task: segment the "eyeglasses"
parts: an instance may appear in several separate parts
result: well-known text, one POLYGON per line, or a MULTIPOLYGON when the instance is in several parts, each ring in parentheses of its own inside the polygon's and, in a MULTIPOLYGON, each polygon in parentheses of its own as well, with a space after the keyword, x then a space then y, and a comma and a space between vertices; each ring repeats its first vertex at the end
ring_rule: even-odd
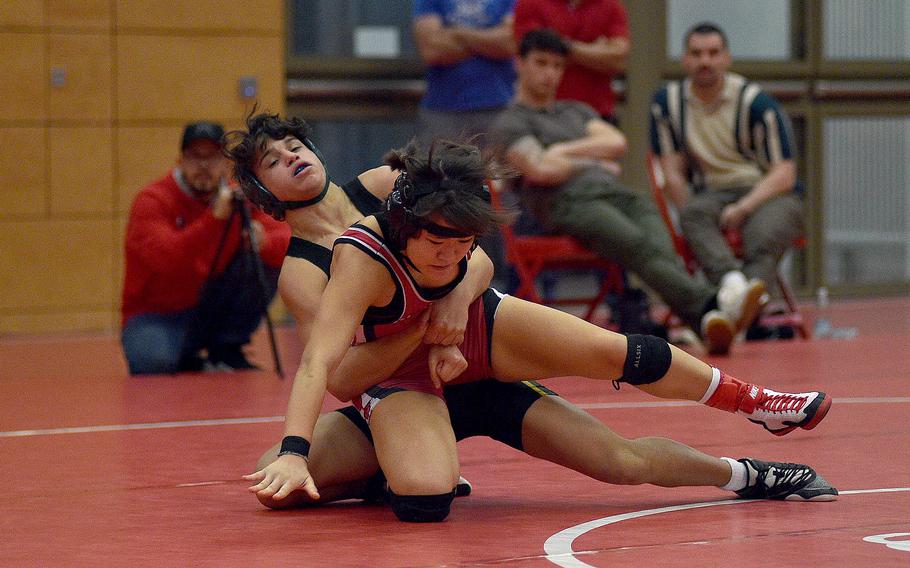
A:
POLYGON ((216 153, 214 154, 200 155, 184 153, 183 158, 185 161, 198 166, 216 163, 224 157, 220 154, 216 153))

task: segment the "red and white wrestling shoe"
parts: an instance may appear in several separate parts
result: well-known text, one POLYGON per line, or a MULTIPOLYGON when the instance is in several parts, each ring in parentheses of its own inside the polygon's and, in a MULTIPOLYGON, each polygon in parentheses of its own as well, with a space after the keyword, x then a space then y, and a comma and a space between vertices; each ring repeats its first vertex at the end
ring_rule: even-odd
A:
POLYGON ((759 424, 775 435, 782 436, 798 428, 810 430, 819 424, 829 411, 832 399, 823 392, 817 391, 801 393, 782 393, 755 385, 743 385, 749 387, 738 406, 736 413, 744 416, 753 423, 759 424))
POLYGON ((830 410, 831 398, 823 392, 817 391, 798 393, 779 392, 757 385, 741 381, 715 368, 710 395, 706 393, 707 400, 702 400, 706 405, 744 416, 750 421, 761 425, 775 435, 782 436, 798 428, 809 430, 817 426, 830 410))

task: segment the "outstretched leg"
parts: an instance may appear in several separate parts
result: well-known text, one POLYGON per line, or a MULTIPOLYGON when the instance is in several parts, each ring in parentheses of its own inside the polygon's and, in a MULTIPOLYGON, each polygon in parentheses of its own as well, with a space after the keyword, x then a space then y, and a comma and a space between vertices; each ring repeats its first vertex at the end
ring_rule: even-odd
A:
POLYGON ((629 440, 618 435, 589 414, 558 397, 548 396, 537 400, 526 413, 522 426, 523 447, 529 455, 559 464, 606 483, 630 485, 648 483, 665 487, 688 486, 723 486, 731 480, 731 465, 724 460, 709 456, 683 444, 666 438, 648 437, 629 440))
POLYGON ((784 500, 833 501, 839 493, 810 467, 805 465, 745 459, 715 458, 678 442, 666 438, 648 437, 629 440, 618 435, 587 413, 556 396, 547 396, 535 401, 525 414, 522 424, 522 439, 524 450, 530 455, 559 464, 604 482, 627 485, 648 483, 665 487, 690 486, 714 486, 737 493, 740 497, 784 500))
POLYGON ((830 406, 830 398, 821 392, 782 393, 737 380, 662 340, 648 336, 625 336, 608 331, 578 318, 551 308, 507 296, 498 305, 494 322, 491 353, 494 375, 497 379, 511 381, 572 375, 602 380, 623 380, 658 398, 697 401, 722 410, 743 415, 779 436, 798 428, 813 429, 825 416, 830 406))

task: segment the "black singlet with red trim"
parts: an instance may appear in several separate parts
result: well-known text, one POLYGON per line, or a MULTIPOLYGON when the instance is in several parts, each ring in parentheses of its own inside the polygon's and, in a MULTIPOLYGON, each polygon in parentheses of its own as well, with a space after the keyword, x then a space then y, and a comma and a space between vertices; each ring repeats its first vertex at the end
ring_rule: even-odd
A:
MULTIPOLYGON (((307 260, 322 270, 328 277, 332 256, 332 250, 323 246, 296 236, 292 236, 285 256, 307 260)), ((365 217, 378 212, 382 205, 382 200, 369 192, 359 179, 355 178, 341 187, 358 211, 365 217)))

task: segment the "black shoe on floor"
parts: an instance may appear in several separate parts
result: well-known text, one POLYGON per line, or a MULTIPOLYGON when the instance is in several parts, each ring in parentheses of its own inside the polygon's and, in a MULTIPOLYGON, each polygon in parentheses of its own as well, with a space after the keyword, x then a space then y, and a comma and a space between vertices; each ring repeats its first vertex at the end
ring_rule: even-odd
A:
POLYGON ((833 501, 837 499, 838 491, 807 465, 793 463, 769 462, 745 458, 738 460, 746 466, 748 475, 747 486, 736 492, 740 497, 751 499, 762 499, 796 501, 833 501))
POLYGON ((207 369, 214 371, 255 370, 260 368, 248 361, 243 353, 241 345, 223 345, 213 347, 209 349, 209 353, 207 369))
POLYGON ((668 340, 668 332, 665 326, 651 320, 649 300, 644 290, 629 288, 609 303, 613 318, 618 327, 619 334, 638 334, 653 335, 668 340))
POLYGON ((472 484, 465 478, 460 476, 458 482, 456 486, 456 497, 462 497, 469 496, 472 492, 472 484))
MULTIPOLYGON (((761 324, 759 318, 747 329, 745 339, 748 341, 787 340, 795 338, 795 331, 793 327, 789 325, 766 326, 761 324)), ((777 315, 783 312, 772 312, 772 315, 777 315)))
POLYGON ((189 356, 185 356, 179 361, 176 373, 187 373, 200 372, 204 370, 206 362, 206 360, 197 354, 194 354, 189 356))

